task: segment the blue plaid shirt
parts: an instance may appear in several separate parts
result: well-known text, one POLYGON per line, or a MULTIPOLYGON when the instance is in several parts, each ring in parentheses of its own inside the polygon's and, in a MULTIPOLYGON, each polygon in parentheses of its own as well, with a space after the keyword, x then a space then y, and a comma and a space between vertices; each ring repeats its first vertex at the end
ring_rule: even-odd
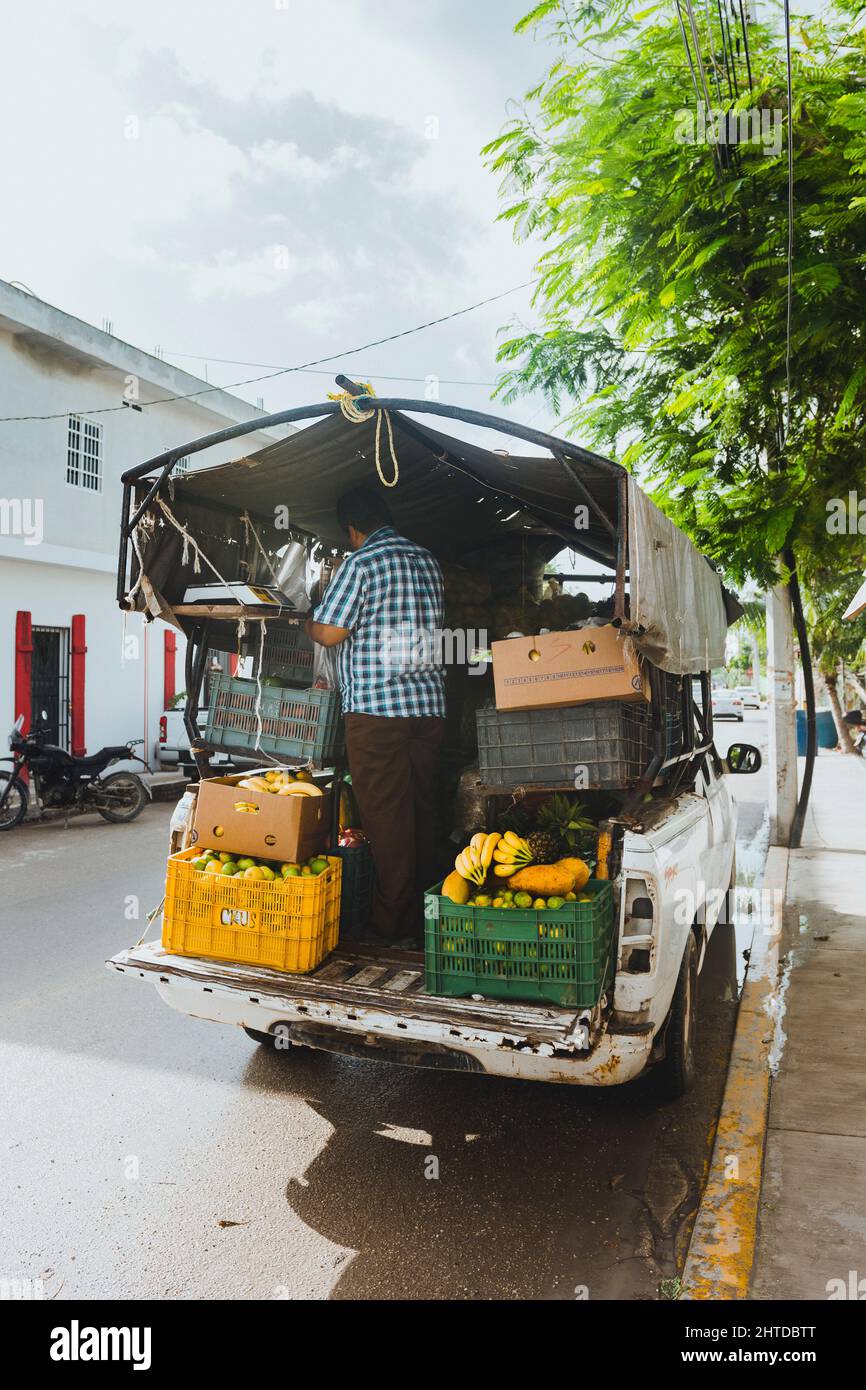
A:
POLYGON ((392 526, 383 526, 368 536, 361 547, 346 558, 329 586, 313 617, 320 623, 351 629, 351 634, 338 648, 337 668, 343 712, 396 717, 445 716, 445 702, 441 644, 443 609, 443 576, 433 554, 398 534, 392 526))

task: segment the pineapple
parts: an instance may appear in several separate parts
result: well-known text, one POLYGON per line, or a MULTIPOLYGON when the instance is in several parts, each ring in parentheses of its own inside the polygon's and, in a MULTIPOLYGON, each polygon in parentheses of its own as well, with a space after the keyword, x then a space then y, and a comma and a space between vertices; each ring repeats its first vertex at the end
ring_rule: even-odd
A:
POLYGON ((596 831, 592 821, 587 817, 583 807, 578 799, 558 794, 551 797, 539 810, 537 821, 539 831, 555 837, 559 845, 559 854, 577 854, 584 858, 594 853, 596 831))
POLYGON ((534 863, 539 865, 554 864, 559 858, 563 849, 561 837, 553 831, 545 830, 540 830, 532 833, 526 838, 531 851, 534 863))

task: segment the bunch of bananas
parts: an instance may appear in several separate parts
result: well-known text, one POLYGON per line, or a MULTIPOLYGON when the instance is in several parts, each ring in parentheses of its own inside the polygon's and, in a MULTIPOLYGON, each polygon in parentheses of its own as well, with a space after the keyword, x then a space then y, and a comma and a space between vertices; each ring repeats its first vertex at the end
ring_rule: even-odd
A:
POLYGON ((514 831, 508 830, 500 839, 494 851, 495 864, 494 873, 500 877, 508 877, 533 861, 533 852, 527 841, 519 836, 514 831))
POLYGON ((455 859, 455 869, 463 878, 480 886, 485 879, 501 837, 498 832, 477 832, 472 838, 469 845, 455 859))

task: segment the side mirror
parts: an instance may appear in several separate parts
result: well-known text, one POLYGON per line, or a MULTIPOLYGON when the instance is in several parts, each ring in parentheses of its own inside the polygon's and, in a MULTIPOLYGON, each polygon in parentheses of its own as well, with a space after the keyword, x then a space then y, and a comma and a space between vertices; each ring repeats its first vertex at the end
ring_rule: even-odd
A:
POLYGON ((756 746, 744 743, 735 743, 729 747, 725 761, 726 770, 731 773, 742 774, 756 773, 762 767, 762 759, 761 752, 756 746))

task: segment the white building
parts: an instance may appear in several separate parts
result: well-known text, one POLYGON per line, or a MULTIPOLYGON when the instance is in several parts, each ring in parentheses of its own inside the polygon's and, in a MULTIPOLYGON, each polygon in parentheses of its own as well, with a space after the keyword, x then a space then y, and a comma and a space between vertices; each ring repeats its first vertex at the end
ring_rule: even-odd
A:
MULTIPOLYGON (((22 712, 36 724, 42 712, 57 741, 71 751, 95 753, 102 746, 141 737, 151 758, 166 698, 183 688, 184 638, 161 623, 145 625, 141 615, 123 615, 116 604, 116 581, 123 471, 164 450, 263 413, 246 403, 0 280, 0 738, 22 712), (205 393, 149 406, 146 402, 205 393)), ((253 434, 191 457, 189 466, 211 466, 285 436, 287 428, 253 434)))

